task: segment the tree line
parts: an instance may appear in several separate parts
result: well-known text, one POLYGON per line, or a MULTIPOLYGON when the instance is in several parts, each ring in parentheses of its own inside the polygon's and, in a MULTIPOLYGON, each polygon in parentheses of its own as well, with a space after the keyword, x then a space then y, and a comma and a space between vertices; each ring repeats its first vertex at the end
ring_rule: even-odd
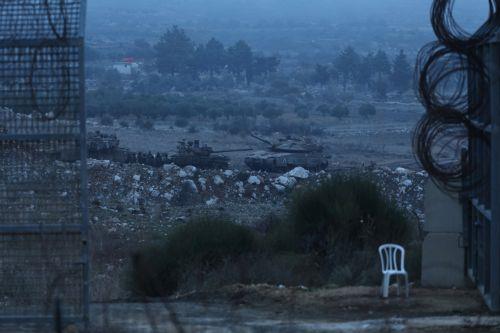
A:
POLYGON ((402 93, 406 91, 411 87, 412 73, 412 69, 405 53, 402 49, 392 62, 388 55, 383 50, 365 55, 358 54, 354 48, 349 46, 342 50, 333 60, 332 64, 326 65, 317 64, 314 71, 313 77, 313 81, 318 84, 325 85, 334 80, 338 82, 343 86, 344 90, 350 85, 355 85, 374 90, 379 96, 385 96, 390 87, 402 93))
POLYGON ((249 83, 254 77, 261 75, 267 75, 276 71, 281 60, 276 56, 267 56, 257 55, 247 43, 242 40, 238 41, 233 45, 225 47, 223 43, 213 37, 206 43, 196 45, 190 38, 185 31, 177 26, 173 26, 161 36, 159 42, 153 47, 156 53, 155 58, 156 67, 161 74, 173 76, 179 74, 186 74, 197 78, 204 73, 212 76, 226 70, 233 74, 238 80, 244 80, 249 83))

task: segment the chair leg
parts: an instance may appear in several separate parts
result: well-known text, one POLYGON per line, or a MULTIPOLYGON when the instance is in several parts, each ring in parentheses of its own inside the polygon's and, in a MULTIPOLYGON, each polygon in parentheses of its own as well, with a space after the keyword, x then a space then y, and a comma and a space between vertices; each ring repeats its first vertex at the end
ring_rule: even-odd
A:
POLYGON ((406 274, 404 275, 405 279, 405 286, 406 298, 410 297, 409 296, 409 288, 408 275, 406 274))
POLYGON ((398 275, 396 276, 397 288, 397 295, 399 298, 400 294, 400 276, 398 275))
POLYGON ((383 298, 388 298, 389 294, 389 290, 390 276, 389 274, 384 274, 383 285, 383 298))

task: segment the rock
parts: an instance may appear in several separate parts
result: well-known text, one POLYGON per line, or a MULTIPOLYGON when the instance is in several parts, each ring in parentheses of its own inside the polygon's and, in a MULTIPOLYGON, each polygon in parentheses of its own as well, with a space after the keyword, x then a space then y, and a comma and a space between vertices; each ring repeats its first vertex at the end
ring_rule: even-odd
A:
POLYGON ((417 175, 423 177, 428 177, 428 173, 426 171, 422 170, 422 171, 417 172, 417 175))
POLYGON ((278 192, 284 192, 286 189, 286 187, 282 185, 278 184, 273 184, 273 185, 278 192))
POLYGON ((168 201, 172 200, 172 199, 174 195, 173 193, 169 192, 165 193, 162 196, 168 201))
POLYGON ((187 180, 183 181, 183 189, 191 192, 192 193, 197 193, 198 191, 198 189, 194 181, 189 179, 190 180, 187 180))
POLYGON ((243 194, 245 191, 244 187, 244 183, 240 181, 238 182, 235 183, 235 184, 238 189, 239 194, 243 194))
POLYGON ((413 183, 410 179, 407 179, 403 181, 402 184, 407 187, 411 186, 413 183))
POLYGON ((128 203, 131 203, 135 205, 139 203, 139 200, 141 196, 137 191, 131 191, 127 196, 126 198, 128 203))
POLYGON ((409 170, 405 168, 401 167, 399 167, 395 169, 395 173, 402 175, 407 175, 409 172, 409 170))
POLYGON ((217 176, 214 176, 213 181, 215 185, 220 185, 224 184, 224 180, 219 175, 215 175, 217 176))
POLYGON ((167 164, 163 165, 163 170, 167 172, 170 172, 179 168, 177 165, 170 163, 171 164, 167 164))
POLYGON ((155 198, 159 197, 160 196, 160 192, 154 188, 152 187, 150 187, 149 190, 150 195, 155 198))
POLYGON ((292 188, 296 185, 297 181, 295 178, 286 176, 281 176, 276 179, 276 181, 277 183, 288 188, 292 188))
POLYGON ((113 179, 114 181, 115 182, 120 183, 122 179, 119 175, 115 175, 113 179))
POLYGON ((250 176, 247 181, 249 184, 256 185, 260 185, 261 183, 261 181, 259 177, 257 176, 250 176))
POLYGON ((141 176, 139 175, 134 175, 133 178, 134 181, 139 182, 141 178, 141 176))
POLYGON ((206 191, 207 187, 206 189, 206 182, 207 182, 206 178, 204 178, 200 177, 198 180, 199 183, 201 187, 202 191, 206 191))
POLYGON ((233 176, 234 172, 231 170, 225 170, 224 172, 224 176, 228 177, 228 178, 232 176, 233 176))
POLYGON ((195 166, 187 165, 189 166, 185 166, 183 169, 186 173, 188 176, 192 176, 197 172, 197 168, 195 166))
POLYGON ((310 176, 310 172, 302 167, 297 167, 285 174, 286 176, 290 176, 295 178, 304 179, 308 179, 310 176))
POLYGON ((210 206, 214 205, 218 202, 218 198, 214 197, 210 198, 210 199, 206 201, 206 205, 210 206))
POLYGON ((178 175, 180 178, 184 178, 188 177, 188 173, 182 169, 180 171, 179 169, 178 175))

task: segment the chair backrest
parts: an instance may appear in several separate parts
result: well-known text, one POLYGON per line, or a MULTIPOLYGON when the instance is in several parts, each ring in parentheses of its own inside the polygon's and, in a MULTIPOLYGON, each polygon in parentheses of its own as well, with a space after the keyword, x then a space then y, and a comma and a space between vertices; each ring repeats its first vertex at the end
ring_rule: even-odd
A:
POLYGON ((405 250, 402 246, 395 244, 384 244, 379 247, 379 251, 381 263, 382 271, 384 273, 388 271, 402 272, 405 271, 404 263, 405 257, 405 250))

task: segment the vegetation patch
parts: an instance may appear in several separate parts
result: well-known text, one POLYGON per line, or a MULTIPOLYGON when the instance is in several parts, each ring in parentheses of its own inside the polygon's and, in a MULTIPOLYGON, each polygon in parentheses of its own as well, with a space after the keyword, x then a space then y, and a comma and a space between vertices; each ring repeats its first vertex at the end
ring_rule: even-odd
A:
POLYGON ((220 218, 199 218, 175 228, 161 244, 138 252, 133 259, 130 285, 136 294, 144 296, 165 296, 180 290, 210 289, 236 283, 260 283, 318 286, 329 284, 337 286, 352 285, 371 285, 380 283, 380 271, 377 247, 384 243, 397 243, 407 247, 407 267, 418 274, 420 248, 409 218, 395 203, 388 200, 375 184, 367 176, 353 175, 338 175, 317 185, 299 189, 294 192, 286 216, 274 216, 269 220, 264 221, 265 227, 252 229, 220 218))

